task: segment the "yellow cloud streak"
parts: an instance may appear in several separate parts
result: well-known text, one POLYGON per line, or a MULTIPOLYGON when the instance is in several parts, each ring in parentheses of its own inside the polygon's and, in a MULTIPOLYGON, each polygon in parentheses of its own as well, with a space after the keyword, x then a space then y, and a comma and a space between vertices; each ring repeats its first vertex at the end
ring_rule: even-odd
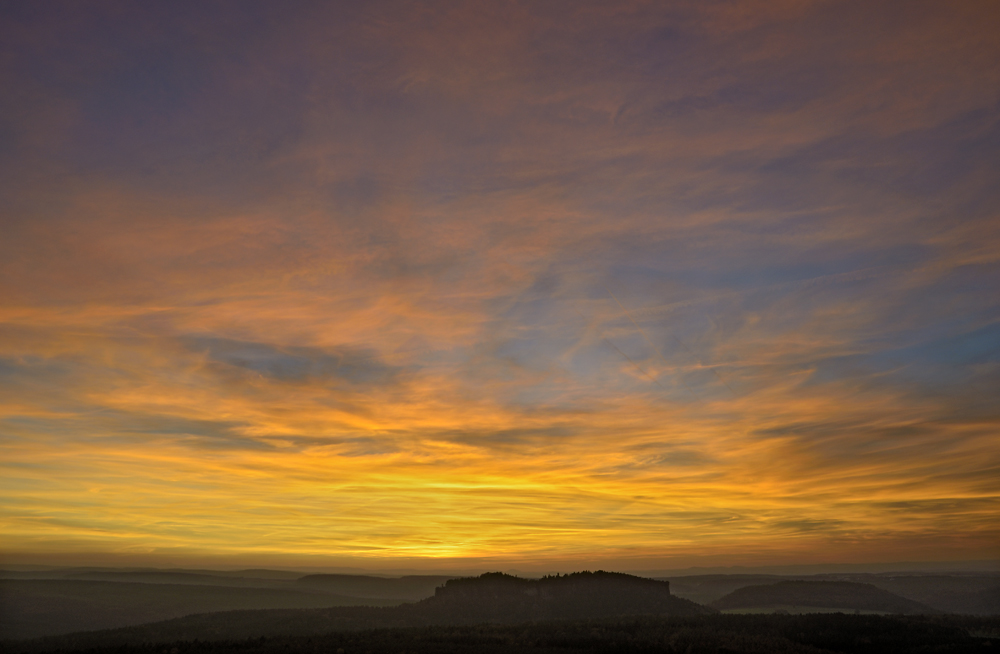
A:
MULTIPOLYGON (((840 155, 814 161, 822 203, 805 209, 739 195, 726 206, 697 200, 769 185, 751 162, 768 162, 857 133, 884 138, 932 128, 994 104, 995 33, 958 12, 912 17, 898 31, 852 48, 828 48, 826 24, 804 3, 753 3, 750 11, 708 9, 691 17, 721 57, 794 73, 805 60, 858 73, 814 100, 734 112, 728 101, 711 102, 731 82, 711 56, 682 84, 649 84, 631 64, 552 84, 577 69, 540 71, 530 53, 531 31, 558 28, 588 44, 595 24, 630 36, 656 22, 648 6, 597 6, 570 21, 463 7, 370 27, 406 61, 372 68, 370 93, 446 106, 469 123, 417 128, 377 114, 356 116, 337 103, 338 88, 317 84, 299 144, 269 160, 263 175, 288 178, 248 209, 196 194, 152 193, 92 174, 58 189, 65 206, 16 225, 0 283, 0 363, 14 371, 1 396, 5 549, 106 549, 392 558, 647 558, 696 555, 827 556, 843 551, 970 556, 997 543, 996 420, 962 412, 960 399, 879 383, 883 370, 823 379, 819 362, 868 354, 920 319, 902 298, 969 268, 997 264, 997 231, 982 220, 927 229, 922 197, 871 198, 868 187, 836 185, 840 155), (687 286, 669 265, 643 290, 617 289, 630 318, 595 289, 647 239, 683 258, 686 244, 712 256, 707 274, 742 256, 730 274, 756 269, 767 253, 809 253, 787 265, 851 250, 866 258, 874 245, 937 252, 921 265, 865 265, 802 280, 687 286), (458 160, 495 165, 483 179, 456 176, 472 188, 428 200, 427 181, 458 160), (329 188, 370 173, 382 184, 369 205, 353 211, 330 199, 329 188), (893 91, 898 70, 922 74, 910 94, 893 91), (799 230, 784 227, 802 211, 819 217, 799 230), (676 355, 647 356, 674 338, 682 346, 676 355), (676 103, 708 106, 662 120, 676 103), (758 29, 775 38, 726 40, 758 29), (494 123, 505 137, 485 138, 494 123)), ((335 61, 340 54, 319 18, 298 36, 317 61, 335 61)), ((954 206, 983 180, 969 179, 934 196, 943 207, 954 206)), ((888 151, 871 167, 902 169, 911 153, 888 151)), ((26 189, 40 207, 53 187, 26 189)), ((240 84, 260 84, 258 71, 244 71, 240 84)))

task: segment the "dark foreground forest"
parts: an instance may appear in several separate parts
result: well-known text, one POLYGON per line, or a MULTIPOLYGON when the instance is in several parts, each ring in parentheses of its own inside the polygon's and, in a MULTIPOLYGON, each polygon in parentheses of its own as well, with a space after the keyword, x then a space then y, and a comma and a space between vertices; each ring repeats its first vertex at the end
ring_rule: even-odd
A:
MULTIPOLYGON (((1000 617, 944 616, 893 616, 830 614, 786 615, 714 615, 660 617, 646 616, 501 625, 441 626, 333 632, 315 636, 291 636, 219 641, 180 641, 169 643, 95 646, 92 641, 80 641, 87 649, 77 649, 71 636, 60 639, 58 652, 85 651, 94 654, 289 654, 295 652, 325 654, 403 654, 514 653, 518 652, 571 654, 575 652, 626 653, 682 652, 689 654, 819 654, 830 652, 850 654, 987 653, 1000 651, 1000 617)), ((26 652, 54 651, 51 640, 19 643, 9 651, 26 652)))

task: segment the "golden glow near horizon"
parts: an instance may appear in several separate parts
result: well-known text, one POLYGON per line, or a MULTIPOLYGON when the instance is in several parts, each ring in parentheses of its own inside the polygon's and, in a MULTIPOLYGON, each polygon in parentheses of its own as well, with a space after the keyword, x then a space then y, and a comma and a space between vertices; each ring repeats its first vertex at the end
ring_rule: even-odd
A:
POLYGON ((5 145, 0 250, 0 551, 19 560, 107 554, 155 559, 425 566, 476 561, 619 567, 997 558, 1000 535, 1000 195, 998 179, 1000 20, 994 3, 848 5, 819 2, 497 4, 373 3, 351 9, 322 5, 160 8, 66 5, 58 16, 27 5, 3 19, 5 145))

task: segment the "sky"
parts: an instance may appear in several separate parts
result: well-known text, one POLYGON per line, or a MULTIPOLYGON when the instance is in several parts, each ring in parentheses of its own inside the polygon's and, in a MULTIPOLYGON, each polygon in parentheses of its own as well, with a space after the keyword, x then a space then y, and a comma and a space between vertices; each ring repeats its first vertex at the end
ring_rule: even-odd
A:
POLYGON ((209 2, 7 2, 0 6, 0 462, 0 562, 96 562, 392 568, 645 569, 711 565, 872 564, 899 561, 965 562, 1000 559, 1000 5, 992 0, 850 2, 817 0, 209 2))

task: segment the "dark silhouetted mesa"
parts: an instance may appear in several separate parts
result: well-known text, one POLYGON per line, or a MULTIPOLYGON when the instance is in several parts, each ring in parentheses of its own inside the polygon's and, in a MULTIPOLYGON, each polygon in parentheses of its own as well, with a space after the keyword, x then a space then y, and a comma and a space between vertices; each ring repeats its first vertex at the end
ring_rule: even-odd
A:
POLYGON ((833 609, 901 614, 931 614, 939 612, 918 602, 904 598, 870 584, 838 581, 783 581, 775 584, 747 586, 739 589, 711 603, 712 607, 722 610, 764 608, 783 609, 798 607, 805 609, 833 609))
POLYGON ((488 573, 478 577, 449 580, 443 587, 438 588, 434 597, 427 599, 412 607, 432 622, 451 623, 517 622, 546 619, 577 619, 624 615, 652 614, 661 615, 700 615, 711 611, 693 602, 670 595, 668 582, 638 577, 621 573, 598 571, 546 577, 539 579, 525 579, 501 573, 488 573))

